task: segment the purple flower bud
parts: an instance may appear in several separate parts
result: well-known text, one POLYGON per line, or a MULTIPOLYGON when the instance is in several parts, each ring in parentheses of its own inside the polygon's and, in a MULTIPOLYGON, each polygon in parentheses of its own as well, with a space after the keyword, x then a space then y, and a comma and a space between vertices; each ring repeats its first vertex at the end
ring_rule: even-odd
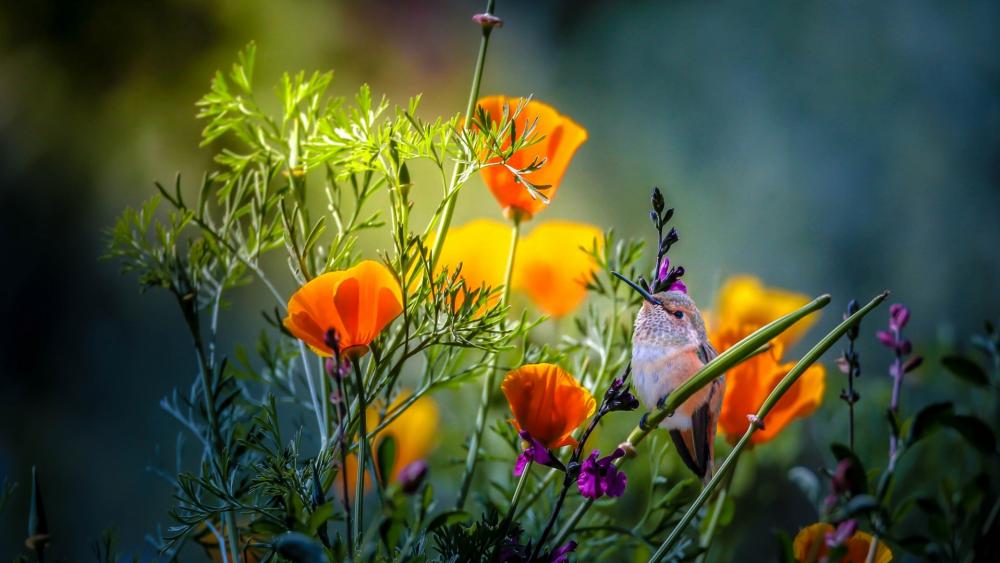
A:
POLYGON ((855 486, 851 479, 851 470, 853 466, 853 462, 849 459, 843 459, 838 463, 831 481, 831 486, 834 494, 841 495, 853 491, 855 486))
POLYGON ((887 331, 878 331, 876 334, 877 339, 885 346, 889 348, 895 349, 897 345, 896 339, 893 334, 887 331))
POLYGON ((428 472, 428 463, 424 460, 420 459, 412 462, 401 469, 398 478, 402 491, 407 494, 411 494, 417 491, 425 479, 428 472))
POLYGON ((921 365, 924 359, 920 356, 916 356, 907 360, 903 365, 903 373, 908 373, 912 371, 921 365))
POLYGON ((336 331, 332 328, 327 330, 324 336, 324 343, 335 352, 339 352, 340 348, 340 344, 339 337, 336 331))
POLYGON ((492 14, 484 13, 472 15, 472 21, 479 23, 483 28, 503 27, 503 20, 492 14))
POLYGON ((890 319, 889 324, 890 328, 896 331, 900 330, 908 323, 910 316, 910 312, 908 308, 901 304, 897 303, 890 306, 889 315, 890 313, 890 319))
POLYGON ((657 280, 662 282, 666 280, 669 274, 670 270, 670 259, 667 257, 663 257, 657 276, 657 280))

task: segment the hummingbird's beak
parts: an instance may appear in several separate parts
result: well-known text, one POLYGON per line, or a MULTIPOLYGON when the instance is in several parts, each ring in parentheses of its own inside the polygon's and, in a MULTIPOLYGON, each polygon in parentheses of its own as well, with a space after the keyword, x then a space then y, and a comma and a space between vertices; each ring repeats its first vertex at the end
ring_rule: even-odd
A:
POLYGON ((659 306, 662 305, 660 301, 656 299, 653 295, 636 283, 617 272, 612 271, 611 274, 620 279, 634 290, 642 295, 644 299, 655 305, 659 306))

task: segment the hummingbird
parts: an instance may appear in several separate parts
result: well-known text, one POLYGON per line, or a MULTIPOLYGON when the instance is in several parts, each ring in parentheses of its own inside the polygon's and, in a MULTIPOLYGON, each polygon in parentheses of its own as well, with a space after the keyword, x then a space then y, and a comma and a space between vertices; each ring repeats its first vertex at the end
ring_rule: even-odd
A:
MULTIPOLYGON (((643 296, 644 300, 636 318, 632 340, 632 356, 633 384, 641 401, 650 409, 655 404, 659 409, 672 392, 718 355, 708 338, 702 316, 693 299, 682 291, 668 290, 653 294, 620 274, 614 274, 643 296)), ((683 462, 706 484, 714 471, 714 442, 725 386, 723 375, 688 398, 671 416, 664 419, 660 426, 667 429, 683 462)), ((640 422, 645 429, 648 412, 640 422)))

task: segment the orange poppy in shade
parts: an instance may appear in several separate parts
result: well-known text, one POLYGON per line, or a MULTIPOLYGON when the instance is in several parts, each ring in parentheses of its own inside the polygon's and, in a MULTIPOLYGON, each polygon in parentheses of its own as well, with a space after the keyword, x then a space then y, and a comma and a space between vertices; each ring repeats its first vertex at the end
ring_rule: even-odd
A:
POLYGON ((599 246, 603 241, 603 232, 595 226, 564 221, 551 221, 538 226, 521 241, 515 265, 513 287, 526 293, 540 310, 551 316, 563 316, 575 310, 585 299, 587 291, 585 286, 596 267, 595 260, 580 247, 590 249, 596 241, 599 246))
MULTIPOLYGON (((825 523, 816 523, 803 529, 796 535, 793 545, 793 552, 797 561, 822 561, 827 556, 829 549, 826 543, 826 536, 834 532, 833 526, 825 523)), ((840 559, 840 563, 865 563, 874 537, 864 531, 856 531, 845 543, 848 552, 840 559)), ((877 563, 889 563, 893 558, 893 554, 883 541, 878 543, 873 561, 877 563)))
POLYGON ((327 331, 333 329, 337 332, 342 352, 347 355, 361 356, 367 353, 369 344, 386 326, 402 312, 402 295, 400 285, 388 268, 376 261, 366 260, 349 269, 325 273, 308 282, 292 295, 288 303, 288 314, 282 323, 292 334, 306 343, 318 354, 331 357, 333 351, 325 340, 327 331))
MULTIPOLYGON (((439 412, 435 401, 427 396, 421 396, 381 431, 370 440, 373 452, 378 452, 379 445, 388 437, 392 437, 395 444, 395 453, 392 472, 386 483, 395 481, 404 467, 415 461, 426 458, 435 447, 439 421, 439 412)), ((357 473, 357 457, 349 454, 346 461, 349 496, 353 495, 357 473)), ((378 426, 381 406, 376 404, 368 407, 366 411, 366 423, 369 430, 378 426)), ((404 392, 386 408, 386 412, 391 412, 410 397, 410 393, 404 392)), ((365 491, 370 489, 370 476, 366 471, 365 480, 365 491)), ((333 488, 339 493, 343 490, 339 478, 333 488)))
MULTIPOLYGON (((536 100, 531 100, 524 107, 515 122, 518 134, 526 130, 531 123, 535 122, 534 134, 540 141, 517 152, 508 160, 508 164, 515 169, 523 169, 536 160, 545 160, 545 164, 539 169, 525 176, 533 184, 550 186, 541 192, 550 200, 554 197, 566 170, 576 151, 587 139, 588 135, 586 130, 569 118, 560 114, 552 107, 536 100)), ((546 202, 533 196, 524 185, 518 182, 514 174, 503 165, 483 167, 480 174, 507 216, 517 215, 522 219, 529 219, 547 206, 546 202)), ((497 122, 502 120, 505 104, 513 111, 524 98, 509 98, 505 96, 492 96, 479 100, 478 104, 497 122)))
MULTIPOLYGON (((796 362, 781 363, 785 349, 795 343, 816 319, 808 318, 772 341, 772 349, 749 359, 727 372, 725 393, 718 425, 731 443, 737 441, 750 425, 747 415, 756 413, 766 398, 796 362)), ((799 308, 810 301, 806 296, 783 290, 764 287, 758 279, 748 276, 733 277, 723 285, 717 302, 719 307, 710 339, 719 351, 724 351, 757 329, 775 319, 799 308)), ((767 442, 775 437, 796 418, 805 417, 813 413, 821 403, 825 387, 825 368, 815 363, 806 370, 763 420, 764 428, 754 432, 750 443, 757 444, 767 442)))
MULTIPOLYGON (((197 543, 202 546, 208 556, 217 563, 222 561, 218 538, 206 525, 202 524, 199 528, 199 532, 194 536, 197 543)), ((238 540, 240 545, 238 549, 245 563, 258 563, 266 552, 265 548, 252 547, 251 544, 260 543, 264 539, 251 534, 249 538, 245 535, 238 540)), ((223 527, 222 523, 216 523, 215 527, 218 532, 224 534, 224 538, 228 543, 228 529, 223 527)), ((226 548, 229 555, 229 546, 227 542, 226 548)), ((227 556, 227 561, 232 559, 227 556)))
POLYGON ((596 410, 596 402, 590 392, 579 384, 575 378, 560 367, 553 364, 528 364, 507 373, 502 384, 502 388, 514 417, 512 421, 518 431, 525 431, 550 450, 568 445, 575 446, 578 442, 570 435, 596 410))
MULTIPOLYGON (((447 237, 442 247, 436 274, 446 267, 453 272, 461 264, 461 277, 468 289, 477 289, 483 285, 493 288, 498 288, 503 284, 506 263, 512 232, 511 227, 499 221, 487 219, 478 219, 459 227, 449 229, 447 237)), ((428 245, 434 245, 431 240, 428 245)), ((498 294, 494 299, 500 299, 498 294)))

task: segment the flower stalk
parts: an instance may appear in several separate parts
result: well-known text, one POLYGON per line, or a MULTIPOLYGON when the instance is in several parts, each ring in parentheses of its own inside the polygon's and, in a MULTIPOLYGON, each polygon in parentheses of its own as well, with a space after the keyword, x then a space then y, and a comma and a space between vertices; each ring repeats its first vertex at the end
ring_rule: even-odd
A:
MULTIPOLYGON (((490 36, 493 29, 496 25, 494 21, 495 0, 488 0, 485 12, 479 16, 487 16, 481 19, 482 34, 465 113, 465 118, 463 124, 469 123, 473 117, 477 100, 479 96, 480 88, 490 36)), ((436 236, 430 260, 432 272, 436 265, 450 226, 457 198, 458 182, 464 171, 465 165, 460 162, 456 162, 447 189, 436 236)))
MULTIPOLYGON (((498 367, 499 353, 494 353, 488 366, 481 393, 474 430, 470 440, 467 456, 456 502, 456 509, 460 510, 464 507, 471 485, 478 460, 480 443, 484 432, 490 403, 492 399, 498 367)), ((511 241, 508 254, 500 306, 504 307, 508 303, 520 232, 520 221, 515 216, 512 225, 511 241)))

